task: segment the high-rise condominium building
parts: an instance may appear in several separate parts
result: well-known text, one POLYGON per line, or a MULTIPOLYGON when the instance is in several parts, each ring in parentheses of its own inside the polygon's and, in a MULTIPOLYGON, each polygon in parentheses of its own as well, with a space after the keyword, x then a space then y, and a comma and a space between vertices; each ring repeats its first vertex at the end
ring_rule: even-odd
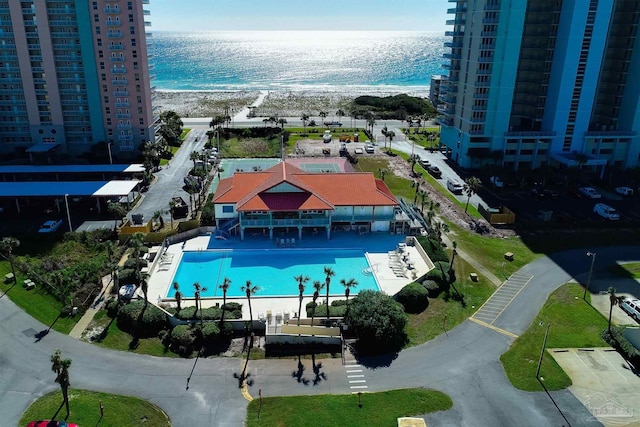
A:
POLYGON ((446 53, 448 75, 443 76, 438 97, 442 140, 451 159, 461 166, 471 168, 493 163, 514 169, 525 167, 536 168, 544 164, 572 166, 594 166, 601 170, 607 165, 633 167, 639 165, 640 145, 640 44, 638 38, 638 23, 640 16, 640 0, 448 0, 455 6, 447 11, 454 17, 446 23, 454 28, 446 33, 450 52, 446 53))
POLYGON ((99 142, 109 143, 114 155, 119 152, 121 157, 134 156, 140 143, 154 138, 154 124, 157 120, 153 113, 151 102, 153 90, 149 82, 152 78, 145 27, 151 25, 145 19, 150 13, 142 7, 150 0, 0 0, 0 153, 12 152, 40 147, 39 152, 55 147, 60 153, 76 154, 88 151, 99 142))

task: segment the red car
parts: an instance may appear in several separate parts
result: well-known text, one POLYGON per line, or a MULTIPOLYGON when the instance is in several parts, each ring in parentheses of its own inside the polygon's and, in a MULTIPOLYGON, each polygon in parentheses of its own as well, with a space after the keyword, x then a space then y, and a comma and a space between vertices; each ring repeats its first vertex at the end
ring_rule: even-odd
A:
POLYGON ((42 420, 38 421, 33 421, 28 424, 27 427, 80 427, 76 424, 72 423, 68 423, 64 421, 46 420, 42 420))

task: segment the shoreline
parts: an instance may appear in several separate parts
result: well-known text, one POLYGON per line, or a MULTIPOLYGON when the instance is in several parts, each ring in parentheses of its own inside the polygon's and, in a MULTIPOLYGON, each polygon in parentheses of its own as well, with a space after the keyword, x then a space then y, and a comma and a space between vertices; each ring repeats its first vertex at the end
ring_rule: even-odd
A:
POLYGON ((365 95, 376 96, 390 96, 405 93, 412 96, 428 97, 428 87, 422 86, 370 86, 371 90, 358 90, 354 87, 337 87, 331 86, 319 91, 317 87, 294 89, 288 88, 222 90, 188 90, 156 89, 156 98, 153 103, 161 111, 174 111, 184 118, 201 117, 210 117, 218 115, 234 115, 253 106, 256 117, 268 117, 272 116, 285 117, 300 116, 304 113, 317 116, 320 111, 325 111, 331 114, 339 109, 347 112, 350 104, 356 97, 365 95), (418 93, 412 89, 419 89, 418 93))

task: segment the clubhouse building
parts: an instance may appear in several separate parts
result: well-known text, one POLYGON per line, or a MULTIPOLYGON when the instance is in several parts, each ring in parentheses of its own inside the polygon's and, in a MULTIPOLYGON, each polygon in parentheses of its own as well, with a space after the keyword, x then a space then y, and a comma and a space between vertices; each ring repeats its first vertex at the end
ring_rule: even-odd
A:
POLYGON ((236 172, 230 177, 221 180, 214 195, 213 201, 218 232, 217 237, 224 238, 231 232, 239 232, 242 241, 248 229, 251 234, 268 234, 270 239, 274 239, 274 233, 285 234, 296 232, 298 239, 302 239, 303 231, 315 234, 324 231, 329 240, 334 229, 356 230, 362 233, 377 231, 390 231, 393 223, 398 202, 384 182, 368 172, 322 173, 308 173, 284 161, 266 170, 251 172, 236 172))

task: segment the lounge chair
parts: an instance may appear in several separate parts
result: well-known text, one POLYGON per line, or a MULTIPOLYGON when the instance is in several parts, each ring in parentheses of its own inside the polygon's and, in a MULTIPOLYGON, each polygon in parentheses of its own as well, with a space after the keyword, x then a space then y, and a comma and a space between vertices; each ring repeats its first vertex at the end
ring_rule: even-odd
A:
POLYGON ((291 240, 291 245, 292 247, 296 245, 296 240, 297 239, 293 238, 291 240))
POLYGON ((279 241, 279 246, 281 247, 285 247, 285 240, 284 238, 280 238, 279 241))
POLYGON ((287 239, 286 237, 285 242, 286 247, 290 247, 291 245, 291 241, 288 237, 287 239))

